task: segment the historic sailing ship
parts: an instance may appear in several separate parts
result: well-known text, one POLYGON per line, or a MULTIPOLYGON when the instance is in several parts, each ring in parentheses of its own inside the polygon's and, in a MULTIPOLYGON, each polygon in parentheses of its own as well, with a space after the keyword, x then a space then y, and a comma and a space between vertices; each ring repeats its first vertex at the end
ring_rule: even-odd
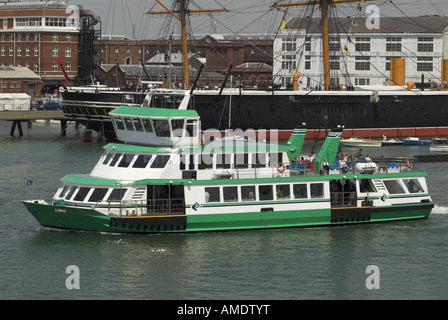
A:
MULTIPOLYGON (((160 89, 152 92, 151 107, 166 107, 175 106, 185 93, 191 95, 189 108, 197 111, 201 118, 203 129, 269 129, 280 129, 280 137, 288 137, 294 127, 301 123, 306 123, 309 129, 309 135, 316 134, 321 129, 341 124, 345 126, 346 135, 377 136, 384 134, 391 136, 423 136, 448 135, 448 112, 446 103, 448 96, 447 86, 448 80, 448 59, 442 60, 441 85, 424 90, 422 84, 420 89, 415 89, 416 84, 404 82, 403 59, 391 59, 391 86, 373 89, 357 90, 353 87, 341 88, 331 83, 331 71, 329 29, 329 0, 292 2, 282 2, 273 6, 283 8, 300 5, 312 5, 320 8, 323 56, 323 90, 310 89, 304 90, 243 90, 245 89, 200 90, 190 83, 188 65, 184 62, 184 84, 190 90, 182 92, 160 89)), ((70 88, 64 91, 62 104, 65 115, 70 119, 83 121, 88 127, 105 133, 107 137, 113 138, 115 134, 108 114, 123 103, 141 106, 148 92, 123 91, 110 88, 90 87, 92 88, 70 88)), ((173 11, 164 6, 167 11, 181 21, 183 40, 183 61, 187 62, 185 15, 191 12, 186 7, 188 1, 178 1, 179 10, 173 11)), ((359 3, 354 0, 333 0, 330 4, 359 3)), ((297 89, 298 74, 294 79, 294 89, 297 89)))

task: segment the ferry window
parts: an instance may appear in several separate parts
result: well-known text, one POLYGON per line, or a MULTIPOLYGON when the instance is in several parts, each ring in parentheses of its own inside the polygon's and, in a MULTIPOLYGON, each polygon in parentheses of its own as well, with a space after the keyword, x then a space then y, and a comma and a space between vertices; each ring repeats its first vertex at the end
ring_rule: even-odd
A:
POLYGON ((231 166, 231 154, 217 154, 216 163, 216 168, 230 168, 231 166))
POLYGON ((234 163, 234 167, 237 168, 248 168, 248 154, 246 153, 242 154, 235 154, 234 163))
POLYGON ((132 119, 134 126, 135 127, 136 131, 143 132, 144 130, 139 118, 136 118, 132 119))
POLYGON ((266 165, 266 154, 264 153, 253 153, 252 156, 252 168, 263 167, 267 166, 266 165))
POLYGON ((154 160, 152 164, 151 163, 151 168, 164 168, 168 161, 170 157, 169 155, 157 155, 154 160))
POLYGON ((121 155, 121 153, 116 153, 118 154, 115 154, 112 160, 109 165, 110 166, 115 166, 116 162, 117 162, 121 155))
POLYGON ((107 154, 104 161, 103 160, 103 164, 107 165, 108 161, 109 162, 113 155, 112 153, 107 153, 107 154))
POLYGON ((195 164, 195 159, 194 159, 195 157, 192 153, 189 158, 189 170, 194 170, 195 164))
POLYGON ((60 198, 64 198, 66 194, 70 187, 71 186, 66 185, 64 186, 63 187, 59 195, 57 196, 60 198))
POLYGON ((277 166, 277 164, 282 162, 282 153, 269 153, 269 166, 277 166))
POLYGON ((149 162, 152 157, 152 155, 139 155, 133 165, 134 168, 145 168, 149 162))
POLYGON ((396 194, 405 193, 405 192, 402 186, 400 185, 398 180, 383 180, 383 182, 387 189, 390 194, 396 194))
POLYGON ((212 168, 213 166, 213 154, 210 154, 205 152, 201 154, 200 153, 199 158, 198 169, 203 169, 212 168))
POLYGON ((323 183, 312 183, 311 182, 310 187, 311 198, 322 198, 323 196, 323 183))
POLYGON ((67 200, 71 199, 71 198, 76 190, 78 188, 74 186, 71 186, 70 189, 67 194, 65 198, 67 200))
POLYGON ((288 185, 278 185, 277 184, 276 189, 277 200, 284 199, 289 199, 290 197, 290 186, 288 185))
POLYGON ((74 201, 83 201, 87 195, 90 190, 90 188, 84 187, 80 187, 75 197, 74 196, 74 201))
POLYGON ((95 188, 88 200, 88 202, 98 202, 102 201, 104 197, 108 190, 107 188, 95 188))
POLYGON ((187 120, 186 130, 190 138, 191 137, 196 137, 197 133, 196 134, 197 128, 197 121, 195 120, 187 120))
POLYGON ((116 188, 118 189, 113 189, 108 198, 108 201, 121 201, 121 200, 125 194, 127 190, 126 188, 116 188))
POLYGON ((376 189, 372 183, 370 179, 361 179, 360 182, 360 192, 366 193, 369 192, 376 192, 376 189))
POLYGON ((294 184, 293 187, 294 198, 296 199, 307 198, 307 185, 305 184, 294 184))
POLYGON ((125 117, 124 120, 124 122, 126 130, 133 131, 134 131, 134 128, 132 124, 132 119, 127 117, 125 117))
POLYGON ((124 154, 122 158, 121 159, 120 164, 119 162, 118 167, 128 167, 134 157, 134 155, 132 154, 124 154))
POLYGON ((237 187, 223 187, 223 192, 224 202, 233 202, 238 201, 238 194, 237 187))
POLYGON ((154 129, 156 136, 161 137, 170 137, 170 131, 169 124, 168 120, 151 120, 153 121, 154 129))
POLYGON ((151 132, 152 134, 153 130, 152 125, 150 120, 148 119, 142 119, 141 118, 142 122, 145 132, 151 132))
POLYGON ((124 130, 125 128, 124 129, 123 119, 118 117, 113 117, 113 118, 115 121, 117 128, 117 129, 121 130, 124 130))
POLYGON ((219 187, 207 187, 209 188, 205 188, 205 202, 220 202, 220 198, 219 187))
POLYGON ((264 186, 259 186, 258 190, 259 192, 259 199, 260 201, 267 200, 273 200, 273 190, 272 186, 268 185, 264 186))
POLYGON ((172 129, 173 131, 173 136, 176 137, 182 137, 183 133, 184 120, 182 119, 172 119, 171 122, 172 129))
POLYGON ((403 181, 409 192, 410 193, 414 193, 423 192, 423 189, 418 180, 419 179, 403 179, 403 181))
POLYGON ((255 195, 255 186, 242 186, 241 189, 241 195, 242 201, 254 201, 256 200, 255 195))
POLYGON ((180 157, 179 168, 179 170, 185 170, 186 161, 186 157, 188 157, 184 154, 183 153, 180 157))

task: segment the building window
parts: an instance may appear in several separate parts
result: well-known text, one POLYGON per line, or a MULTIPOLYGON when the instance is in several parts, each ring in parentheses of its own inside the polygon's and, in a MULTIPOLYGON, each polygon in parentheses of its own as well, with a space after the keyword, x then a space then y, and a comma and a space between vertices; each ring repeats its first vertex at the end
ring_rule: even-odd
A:
POLYGON ((2 34, 1 37, 1 41, 4 42, 5 40, 5 34, 2 34))
POLYGON ((26 41, 29 42, 30 40, 30 35, 28 32, 26 35, 26 41))
POLYGON ((284 38, 286 39, 282 39, 282 51, 296 51, 296 43, 295 39, 291 38, 284 38))
POLYGON ((356 43, 355 45, 356 51, 370 51, 370 37, 356 37, 356 43))
POLYGON ((433 71, 433 58, 431 57, 418 57, 417 60, 417 71, 433 71))
POLYGON ((115 47, 115 53, 118 53, 119 51, 118 47, 115 47))
POLYGON ((399 56, 386 56, 386 64, 385 69, 386 71, 390 71, 391 65, 391 64, 390 60, 394 58, 398 58, 398 59, 402 57, 399 56))
POLYGON ((37 42, 39 41, 39 34, 34 34, 34 41, 37 42))
POLYGON ((67 49, 66 47, 65 53, 66 58, 67 57, 71 57, 71 48, 69 47, 67 49))
POLYGON ((66 42, 71 42, 71 35, 70 34, 66 34, 65 39, 66 42))
POLYGON ((295 56, 293 55, 282 55, 282 69, 286 69, 290 71, 288 72, 291 72, 296 69, 296 65, 295 56))
POLYGON ((17 41, 20 42, 22 41, 22 34, 19 33, 17 36, 17 41))
POLYGON ((54 72, 58 71, 58 64, 55 62, 53 62, 52 65, 52 71, 54 72))
POLYGON ((368 78, 355 78, 355 85, 370 85, 370 79, 368 78))
POLYGON ((30 63, 29 62, 25 62, 25 66, 28 68, 30 68, 30 63))
POLYGON ((309 37, 305 37, 305 51, 311 51, 311 37, 307 36, 309 37))
POLYGON ((58 47, 53 47, 52 50, 52 57, 58 57, 58 47))
POLYGON ((18 57, 22 56, 22 48, 21 47, 17 47, 17 56, 20 56, 18 57))
POLYGON ((359 56, 355 57, 355 70, 362 71, 369 71, 370 69, 370 62, 369 64, 370 57, 368 56, 359 56))
POLYGON ((39 47, 34 47, 34 56, 37 57, 39 56, 39 47))
POLYGON ((39 63, 38 62, 34 62, 34 72, 38 72, 39 70, 39 63))
POLYGON ((33 17, 35 18, 24 17, 22 18, 16 18, 15 21, 17 27, 30 27, 40 26, 42 25, 42 21, 41 18, 33 17))
POLYGON ((9 56, 14 56, 14 49, 15 48, 11 47, 9 49, 9 56))
POLYGON ((8 29, 8 20, 7 19, 3 19, 3 29, 8 29))
POLYGON ((71 63, 66 63, 65 66, 65 71, 70 72, 71 70, 71 63))
POLYGON ((339 70, 340 68, 340 58, 337 56, 331 56, 330 59, 329 64, 330 62, 330 70, 339 70))
POLYGON ((1 56, 5 56, 6 55, 5 52, 6 52, 5 47, 1 47, 1 56))
POLYGON ((329 40, 329 49, 330 51, 334 51, 339 52, 341 49, 340 41, 340 37, 330 37, 329 40))
POLYGON ((54 42, 58 42, 58 34, 53 34, 52 37, 52 41, 54 42))
POLYGON ((305 70, 311 70, 311 56, 305 56, 305 70))
POLYGON ((418 52, 433 52, 433 38, 431 37, 418 37, 418 42, 417 46, 418 52))
POLYGON ((67 18, 60 18, 50 17, 46 17, 45 20, 45 26, 65 27, 67 26, 67 18))
POLYGON ((21 67, 21 62, 19 62, 21 61, 17 62, 17 67, 21 67))
POLYGON ((9 41, 12 42, 14 41, 14 36, 15 35, 11 34, 9 36, 9 41))
POLYGON ((30 55, 30 47, 26 47, 25 51, 26 49, 26 52, 25 53, 28 58, 30 55))

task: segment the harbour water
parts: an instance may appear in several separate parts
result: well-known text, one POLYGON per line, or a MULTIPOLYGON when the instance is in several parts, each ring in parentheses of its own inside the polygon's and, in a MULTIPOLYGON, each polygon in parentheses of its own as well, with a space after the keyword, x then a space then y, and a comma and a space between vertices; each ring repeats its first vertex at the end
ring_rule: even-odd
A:
MULTIPOLYGON (((0 200, 0 299, 160 299, 241 300, 364 299, 448 299, 448 186, 447 182, 448 162, 422 163, 417 165, 427 172, 430 191, 436 205, 429 219, 378 224, 317 228, 305 228, 213 233, 148 235, 132 235, 61 231, 41 227, 20 202, 24 195, 28 198, 50 197, 60 184, 59 179, 68 173, 89 172, 101 154, 104 142, 82 143, 70 128, 67 135, 58 140, 59 124, 33 124, 33 136, 9 137, 10 123, 0 122, 0 149, 1 177, 0 200), (80 288, 69 290, 65 282, 70 275, 66 272, 67 266, 79 267, 80 288), (371 274, 365 270, 370 266, 376 266, 379 273, 379 289, 369 289, 365 282, 371 274), (31 186, 24 187, 24 178, 34 181, 31 186)), ((373 155, 398 156, 430 153, 427 146, 364 148, 364 152, 373 155)), ((311 144, 306 144, 306 150, 311 150, 311 144)))

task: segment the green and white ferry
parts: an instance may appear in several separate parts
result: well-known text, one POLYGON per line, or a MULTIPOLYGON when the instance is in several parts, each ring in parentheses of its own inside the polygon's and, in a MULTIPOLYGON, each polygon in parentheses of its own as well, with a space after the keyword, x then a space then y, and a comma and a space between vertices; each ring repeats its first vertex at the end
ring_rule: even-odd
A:
POLYGON ((387 173, 379 173, 376 165, 359 163, 346 174, 333 166, 342 134, 341 128, 330 131, 316 158, 306 170, 293 160, 300 157, 307 129, 295 129, 287 143, 283 145, 243 139, 216 139, 205 145, 201 136, 199 115, 193 110, 121 106, 110 113, 119 142, 106 144, 103 154, 91 172, 66 175, 61 179, 62 184, 50 201, 42 200, 24 200, 23 203, 41 225, 46 227, 116 233, 170 233, 338 225, 427 218, 434 205, 428 191, 425 173, 415 171, 407 166, 389 167, 387 173), (329 168, 321 165, 330 162, 329 168))

